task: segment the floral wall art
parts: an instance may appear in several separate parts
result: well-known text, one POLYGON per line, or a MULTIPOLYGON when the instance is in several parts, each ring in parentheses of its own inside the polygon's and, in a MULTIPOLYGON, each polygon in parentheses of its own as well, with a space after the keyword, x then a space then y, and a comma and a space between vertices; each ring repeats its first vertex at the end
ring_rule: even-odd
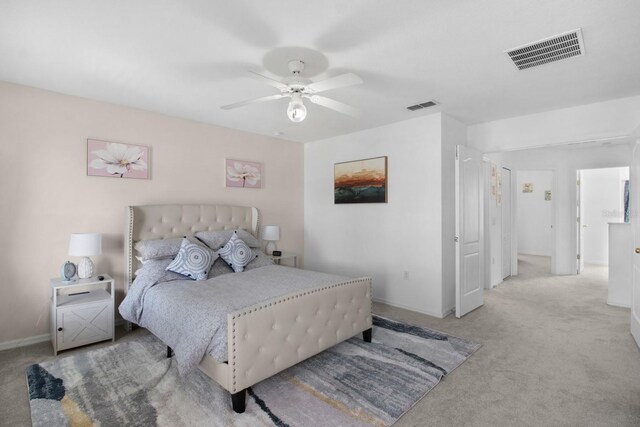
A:
POLYGON ((262 165, 259 163, 239 160, 227 159, 225 161, 226 187, 255 188, 262 188, 262 165))
POLYGON ((89 139, 87 141, 87 176, 96 176, 122 178, 149 179, 149 167, 148 163, 149 155, 149 147, 143 146, 89 139))

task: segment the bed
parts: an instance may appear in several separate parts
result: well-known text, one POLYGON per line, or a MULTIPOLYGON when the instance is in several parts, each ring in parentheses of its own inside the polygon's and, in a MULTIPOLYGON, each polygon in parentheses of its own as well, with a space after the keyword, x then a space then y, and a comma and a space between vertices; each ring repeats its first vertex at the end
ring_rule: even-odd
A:
MULTIPOLYGON (((245 410, 246 390, 251 386, 332 346, 361 333, 364 340, 370 342, 372 325, 371 308, 371 278, 347 279, 295 291, 266 300, 226 313, 226 360, 222 361, 206 353, 197 367, 230 393, 232 406, 235 412, 241 413, 245 410)), ((249 231, 257 238, 260 224, 259 210, 253 207, 210 205, 149 205, 128 207, 125 235, 125 295, 134 281, 134 272, 140 266, 133 251, 135 243, 143 240, 166 239, 192 235, 198 231, 243 229, 249 231)), ((290 275, 303 273, 290 270, 290 275)), ((278 274, 285 274, 287 270, 278 270, 278 274)), ((250 276, 250 272, 237 274, 250 276)), ((266 267, 281 269, 288 267, 266 267)), ((172 355, 169 347, 168 356, 172 355)))

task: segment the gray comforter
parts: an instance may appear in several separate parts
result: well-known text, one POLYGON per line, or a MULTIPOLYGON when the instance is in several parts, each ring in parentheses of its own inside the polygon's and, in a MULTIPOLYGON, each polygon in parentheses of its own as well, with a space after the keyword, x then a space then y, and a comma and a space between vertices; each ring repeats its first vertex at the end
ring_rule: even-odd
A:
POLYGON ((276 265, 271 265, 240 273, 226 274, 204 281, 184 280, 184 276, 164 270, 171 260, 158 260, 145 263, 118 309, 124 319, 146 328, 174 350, 179 370, 184 375, 195 368, 207 353, 220 362, 227 360, 227 314, 245 307, 299 290, 312 288, 344 281, 349 278, 276 265))

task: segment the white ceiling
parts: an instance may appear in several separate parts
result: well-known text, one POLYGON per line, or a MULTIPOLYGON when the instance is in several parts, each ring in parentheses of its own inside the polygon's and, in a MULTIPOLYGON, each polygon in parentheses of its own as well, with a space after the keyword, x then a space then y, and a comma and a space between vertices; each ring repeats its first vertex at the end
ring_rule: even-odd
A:
POLYGON ((108 0, 1 0, 0 5, 0 80, 17 83, 267 135, 283 132, 281 138, 304 142, 312 141, 441 111, 469 124, 640 94, 640 0, 458 0, 454 1, 416 0, 327 0, 321 1, 265 0, 108 0), (277 61, 290 55, 305 55, 313 81, 351 71, 362 77, 364 84, 324 93, 328 96, 363 109, 364 117, 356 119, 310 104, 306 121, 294 125, 285 117, 287 99, 225 111, 218 107, 240 100, 277 93, 276 89, 248 77, 247 69, 268 74, 283 73, 286 64, 277 61), (504 50, 577 28, 582 27, 586 55, 518 72, 504 50), (432 99, 442 104, 434 109, 409 112, 404 107, 432 99))

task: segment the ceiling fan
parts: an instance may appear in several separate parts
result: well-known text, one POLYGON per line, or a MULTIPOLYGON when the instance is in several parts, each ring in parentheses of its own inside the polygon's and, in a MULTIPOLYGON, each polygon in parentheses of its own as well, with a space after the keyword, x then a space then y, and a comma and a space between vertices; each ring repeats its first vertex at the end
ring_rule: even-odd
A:
POLYGON ((287 110, 287 117, 294 122, 300 122, 304 120, 307 114, 307 110, 302 100, 307 99, 312 103, 355 117, 360 116, 360 110, 338 101, 316 94, 326 91, 363 83, 361 78, 351 72, 317 82, 313 82, 309 79, 302 77, 301 73, 304 68, 304 61, 294 60, 288 63, 288 67, 293 75, 280 81, 249 70, 251 76, 280 90, 280 94, 272 95, 248 100, 223 106, 220 108, 227 110, 236 108, 251 104, 279 99, 287 97, 291 98, 287 110))

